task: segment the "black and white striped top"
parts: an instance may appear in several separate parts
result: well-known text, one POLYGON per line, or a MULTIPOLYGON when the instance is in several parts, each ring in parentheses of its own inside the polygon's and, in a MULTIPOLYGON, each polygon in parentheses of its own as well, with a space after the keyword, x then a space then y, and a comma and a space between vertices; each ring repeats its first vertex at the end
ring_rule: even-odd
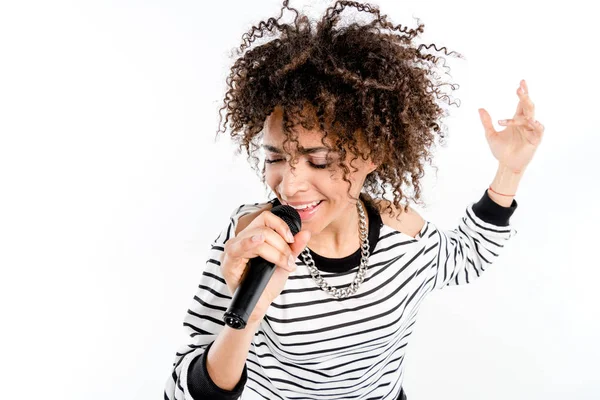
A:
MULTIPOLYGON (((232 213, 229 223, 213 243, 197 290, 183 323, 190 340, 178 349, 164 392, 164 400, 235 399, 401 399, 404 370, 404 355, 421 303, 428 293, 437 288, 468 283, 479 277, 500 254, 507 241, 518 232, 508 222, 518 205, 514 199, 510 207, 502 207, 490 199, 486 190, 478 202, 469 204, 456 229, 441 230, 428 220, 414 238, 383 223, 377 209, 367 201, 370 253, 367 274, 357 293, 339 301, 318 288, 301 257, 297 259, 298 268, 290 275, 280 296, 273 302, 254 337, 241 380, 232 391, 222 390, 211 381, 206 371, 204 354, 224 326, 223 316, 232 298, 220 270, 220 262, 225 242, 233 236, 239 217, 263 208, 267 203, 243 204, 232 213)), ((333 287, 346 287, 354 280, 361 256, 359 248, 353 255, 339 259, 332 259, 310 252, 324 279, 333 287)), ((280 204, 277 199, 272 199, 274 205, 280 204)))

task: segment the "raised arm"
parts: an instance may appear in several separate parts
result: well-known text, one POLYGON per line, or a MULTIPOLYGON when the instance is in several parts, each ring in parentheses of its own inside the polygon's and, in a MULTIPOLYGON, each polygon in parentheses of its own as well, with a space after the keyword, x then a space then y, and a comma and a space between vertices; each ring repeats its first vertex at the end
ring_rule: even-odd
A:
POLYGON ((478 202, 469 205, 459 223, 458 227, 452 230, 437 229, 432 223, 434 230, 430 235, 437 236, 439 245, 436 246, 433 264, 435 276, 434 281, 434 288, 442 288, 448 286, 470 283, 481 275, 500 255, 509 239, 517 234, 517 230, 512 227, 509 222, 510 218, 518 206, 516 200, 512 199, 510 206, 506 207, 495 202, 491 197, 488 188, 478 202))
POLYGON ((534 105, 531 100, 526 82, 522 79, 516 93, 520 99, 514 117, 498 123, 507 127, 499 132, 494 129, 489 113, 483 108, 478 110, 492 154, 500 162, 495 178, 480 200, 468 207, 457 228, 450 230, 436 230, 439 240, 438 252, 433 265, 435 269, 435 287, 439 288, 469 282, 480 275, 500 254, 507 241, 518 232, 509 225, 509 219, 518 206, 514 198, 525 169, 532 159, 543 137, 545 128, 534 116, 534 105))

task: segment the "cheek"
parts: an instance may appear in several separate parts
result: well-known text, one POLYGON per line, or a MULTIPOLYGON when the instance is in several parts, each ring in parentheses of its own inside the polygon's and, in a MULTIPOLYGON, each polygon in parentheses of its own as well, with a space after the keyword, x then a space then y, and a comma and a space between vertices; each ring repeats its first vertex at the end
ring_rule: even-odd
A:
POLYGON ((264 178, 267 185, 274 191, 280 183, 281 182, 281 178, 280 174, 277 173, 269 170, 268 166, 265 172, 264 177, 264 178))
POLYGON ((273 181, 278 179, 280 179, 276 177, 280 174, 278 174, 273 172, 272 168, 267 167, 264 174, 265 178, 266 182, 273 181))

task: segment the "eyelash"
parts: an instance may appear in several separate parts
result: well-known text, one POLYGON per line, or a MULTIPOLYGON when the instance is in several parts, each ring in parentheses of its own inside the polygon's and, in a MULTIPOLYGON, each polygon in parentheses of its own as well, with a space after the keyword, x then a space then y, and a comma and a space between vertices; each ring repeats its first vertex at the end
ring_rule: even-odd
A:
MULTIPOLYGON (((315 164, 309 161, 309 163, 313 168, 320 169, 325 169, 332 164, 325 164, 323 165, 315 164)), ((270 160, 266 159, 265 162, 267 164, 271 164, 282 161, 283 159, 270 160)))

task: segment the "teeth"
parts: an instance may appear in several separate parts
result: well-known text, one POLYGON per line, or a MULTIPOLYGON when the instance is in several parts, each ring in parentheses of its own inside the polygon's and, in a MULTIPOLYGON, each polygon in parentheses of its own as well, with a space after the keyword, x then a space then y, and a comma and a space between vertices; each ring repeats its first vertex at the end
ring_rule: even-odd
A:
POLYGON ((312 207, 317 205, 321 201, 317 201, 303 205, 298 206, 294 206, 292 205, 293 208, 298 209, 304 209, 312 207))

